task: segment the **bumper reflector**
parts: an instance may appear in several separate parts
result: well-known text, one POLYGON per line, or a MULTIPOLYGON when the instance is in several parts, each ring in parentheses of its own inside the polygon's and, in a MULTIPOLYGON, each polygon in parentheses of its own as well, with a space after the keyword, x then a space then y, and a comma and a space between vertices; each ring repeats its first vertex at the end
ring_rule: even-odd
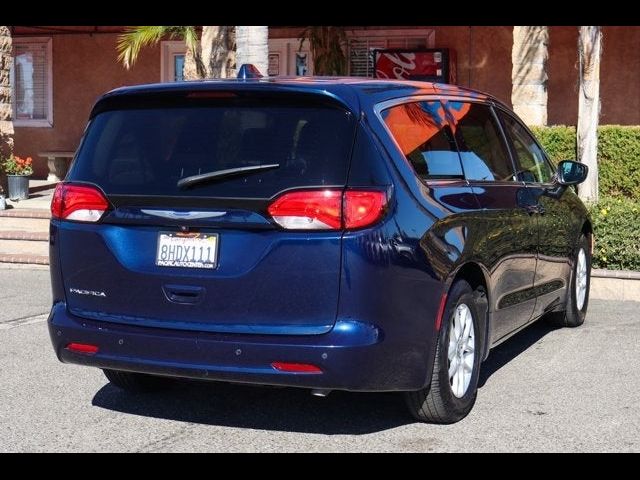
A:
POLYGON ((314 365, 310 364, 297 363, 277 362, 272 362, 271 367, 279 371, 291 373, 302 373, 321 374, 322 370, 318 367, 314 365))
POLYGON ((72 352, 77 353, 88 355, 92 355, 98 352, 98 346, 94 345, 78 343, 69 343, 66 347, 66 349, 72 352))

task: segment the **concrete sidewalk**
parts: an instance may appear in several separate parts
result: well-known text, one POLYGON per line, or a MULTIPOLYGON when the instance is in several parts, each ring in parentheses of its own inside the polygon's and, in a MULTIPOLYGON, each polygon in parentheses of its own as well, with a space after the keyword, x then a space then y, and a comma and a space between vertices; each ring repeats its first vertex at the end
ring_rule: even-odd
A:
POLYGON ((51 182, 47 180, 30 180, 29 185, 29 197, 27 200, 13 201, 6 198, 7 210, 16 209, 38 209, 49 210, 51 201, 57 182, 51 182))

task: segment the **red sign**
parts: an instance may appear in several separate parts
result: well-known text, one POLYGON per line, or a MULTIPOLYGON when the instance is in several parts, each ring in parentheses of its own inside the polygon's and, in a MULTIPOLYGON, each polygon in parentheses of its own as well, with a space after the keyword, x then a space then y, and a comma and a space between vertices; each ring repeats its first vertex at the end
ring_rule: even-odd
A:
POLYGON ((425 80, 449 83, 448 52, 445 48, 444 50, 421 51, 383 50, 377 50, 375 53, 375 69, 377 78, 396 79, 425 80))

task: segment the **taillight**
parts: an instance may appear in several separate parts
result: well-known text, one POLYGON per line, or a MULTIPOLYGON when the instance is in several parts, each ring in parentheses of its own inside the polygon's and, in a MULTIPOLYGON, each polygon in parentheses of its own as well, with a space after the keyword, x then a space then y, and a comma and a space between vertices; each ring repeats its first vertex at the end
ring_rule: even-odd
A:
POLYGON ((51 208, 52 218, 85 222, 98 222, 110 205, 107 200, 99 189, 91 186, 85 186, 60 183, 56 188, 52 199, 51 208))
POLYGON ((370 191, 348 190, 344 192, 344 216, 345 228, 350 229, 361 228, 374 223, 383 215, 386 204, 386 196, 385 192, 377 191, 370 191))
POLYGON ((366 227, 378 221, 382 216, 387 202, 386 193, 381 191, 367 190, 348 190, 344 192, 337 190, 326 189, 322 190, 298 191, 286 193, 275 200, 268 208, 268 212, 277 223, 287 229, 322 230, 336 230, 341 228, 352 229, 366 227))
POLYGON ((268 208, 268 212, 278 224, 288 229, 337 229, 341 228, 342 192, 337 190, 323 190, 319 191, 301 191, 286 193, 274 201, 268 208))

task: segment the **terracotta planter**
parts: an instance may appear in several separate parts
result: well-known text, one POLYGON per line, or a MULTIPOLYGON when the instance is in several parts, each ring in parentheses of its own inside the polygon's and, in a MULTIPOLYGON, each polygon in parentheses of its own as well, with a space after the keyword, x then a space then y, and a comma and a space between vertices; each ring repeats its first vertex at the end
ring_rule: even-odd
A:
POLYGON ((29 195, 29 183, 30 175, 13 175, 7 174, 8 184, 8 196, 10 200, 24 200, 28 199, 29 195))

